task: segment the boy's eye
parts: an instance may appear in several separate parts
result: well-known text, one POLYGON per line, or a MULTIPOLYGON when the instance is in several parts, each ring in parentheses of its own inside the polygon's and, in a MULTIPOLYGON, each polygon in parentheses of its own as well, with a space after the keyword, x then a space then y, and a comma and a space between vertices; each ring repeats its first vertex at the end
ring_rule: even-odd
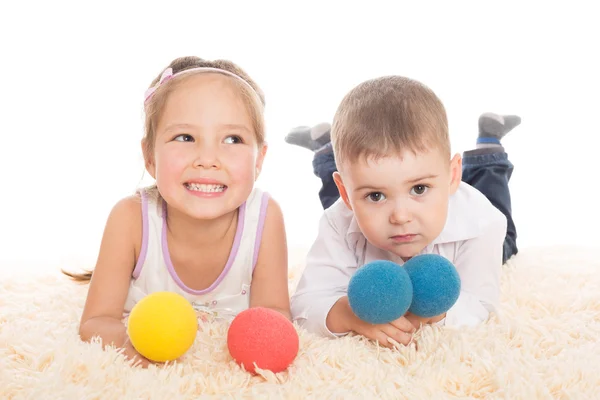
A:
POLYGON ((413 186, 410 193, 414 196, 421 196, 426 193, 429 187, 425 185, 417 185, 413 186))
POLYGON ((243 143, 243 141, 240 136, 235 135, 231 135, 231 136, 226 137, 224 141, 227 144, 234 144, 243 143))
POLYGON ((385 199, 385 195, 383 193, 379 192, 368 193, 367 197, 369 200, 376 203, 377 202, 383 201, 385 199))
POLYGON ((174 141, 187 142, 193 142, 194 140, 194 139, 191 135, 187 134, 180 134, 173 139, 174 141))

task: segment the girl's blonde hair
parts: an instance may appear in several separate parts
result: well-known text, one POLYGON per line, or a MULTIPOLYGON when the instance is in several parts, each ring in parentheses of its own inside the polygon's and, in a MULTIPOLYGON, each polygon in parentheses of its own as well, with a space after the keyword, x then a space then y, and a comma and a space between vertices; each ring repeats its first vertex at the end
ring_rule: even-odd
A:
MULTIPOLYGON (((172 69, 174 77, 166 84, 160 85, 145 105, 145 128, 143 142, 144 159, 147 160, 152 154, 156 137, 156 128, 164 110, 165 105, 170 94, 186 81, 193 73, 176 76, 177 74, 186 70, 198 68, 212 68, 222 70, 235 75, 248 84, 248 86, 234 78, 231 78, 233 84, 238 88, 252 122, 258 145, 264 144, 265 136, 264 108, 265 104, 263 92, 244 70, 229 60, 217 60, 211 61, 192 56, 174 59, 167 67, 172 69)), ((160 74, 151 82, 150 87, 155 86, 160 80, 162 75, 160 74)))
MULTIPOLYGON (((169 96, 191 76, 195 75, 192 71, 179 76, 175 74, 191 69, 200 68, 210 68, 222 70, 239 77, 242 81, 231 76, 231 81, 238 89, 252 122, 257 144, 261 147, 265 141, 265 132, 264 111, 265 103, 264 94, 260 88, 244 70, 231 61, 225 60, 206 60, 193 56, 187 56, 174 59, 165 69, 172 68, 173 78, 166 83, 159 85, 145 104, 145 114, 144 135, 142 139, 143 156, 146 163, 152 158, 156 137, 156 128, 160 119, 169 96)), ((87 271, 83 273, 74 273, 62 270, 64 274, 77 281, 88 282, 92 276, 92 271, 87 271)), ((155 184, 145 189, 149 196, 160 197, 155 184)), ((149 88, 154 87, 161 81, 162 72, 150 83, 149 88)))

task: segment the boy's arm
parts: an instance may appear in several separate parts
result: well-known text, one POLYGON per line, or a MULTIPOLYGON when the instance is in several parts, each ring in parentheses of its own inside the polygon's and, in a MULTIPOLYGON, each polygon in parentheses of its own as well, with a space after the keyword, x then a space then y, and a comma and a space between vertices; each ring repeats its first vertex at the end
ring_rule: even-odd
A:
POLYGON ((346 232, 339 232, 329 219, 327 213, 321 217, 318 236, 308 254, 306 267, 300 280, 296 291, 291 300, 292 319, 310 332, 333 337, 340 335, 331 332, 327 325, 327 317, 334 304, 343 297, 347 295, 347 289, 350 278, 355 272, 357 267, 356 256, 346 243, 345 238, 346 232))
POLYGON ((445 325, 454 326, 474 326, 488 319, 490 312, 496 311, 499 302, 500 292, 500 278, 502 266, 503 243, 506 235, 507 224, 506 219, 503 215, 495 219, 487 225, 480 236, 466 241, 459 247, 455 263, 456 267, 461 279, 461 291, 458 299, 454 306, 446 313, 445 325))

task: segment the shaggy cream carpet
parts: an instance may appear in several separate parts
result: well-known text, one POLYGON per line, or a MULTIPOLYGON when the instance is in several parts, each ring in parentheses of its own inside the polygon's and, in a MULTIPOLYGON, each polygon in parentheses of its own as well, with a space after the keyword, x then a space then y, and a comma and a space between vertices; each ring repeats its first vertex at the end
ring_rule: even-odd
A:
MULTIPOLYGON (((227 327, 222 324, 202 324, 194 347, 180 364, 146 369, 133 368, 114 350, 102 351, 99 344, 83 344, 77 336, 77 327, 87 288, 73 283, 57 274, 26 281, 14 278, 0 282, 0 399, 188 399, 197 398, 376 399, 500 398, 505 399, 590 399, 600 397, 600 344, 600 262, 596 251, 576 248, 532 248, 523 251, 504 266, 501 314, 482 326, 472 329, 454 330, 446 328, 426 327, 418 333, 418 350, 413 347, 396 350, 383 349, 358 337, 329 340, 300 331, 300 353, 289 370, 276 375, 269 372, 253 377, 241 370, 229 357, 225 340, 227 327)), ((301 256, 295 255, 296 266, 290 270, 290 288, 294 287, 300 275, 301 256)))

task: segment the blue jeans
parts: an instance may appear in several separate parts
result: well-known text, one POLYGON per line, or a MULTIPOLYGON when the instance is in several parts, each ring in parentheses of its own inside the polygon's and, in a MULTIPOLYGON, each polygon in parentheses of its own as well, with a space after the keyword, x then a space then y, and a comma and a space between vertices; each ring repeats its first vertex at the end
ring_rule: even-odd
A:
MULTIPOLYGON (((513 170, 513 165, 508 159, 507 154, 502 147, 469 150, 463 154, 463 171, 462 180, 482 192, 494 206, 506 216, 508 225, 505 239, 503 245, 503 263, 518 252, 516 243, 517 233, 511 213, 511 198, 508 184, 513 170)), ((318 194, 324 210, 338 200, 339 193, 332 176, 337 169, 335 163, 333 152, 315 155, 313 162, 314 174, 322 180, 322 187, 318 194)))

